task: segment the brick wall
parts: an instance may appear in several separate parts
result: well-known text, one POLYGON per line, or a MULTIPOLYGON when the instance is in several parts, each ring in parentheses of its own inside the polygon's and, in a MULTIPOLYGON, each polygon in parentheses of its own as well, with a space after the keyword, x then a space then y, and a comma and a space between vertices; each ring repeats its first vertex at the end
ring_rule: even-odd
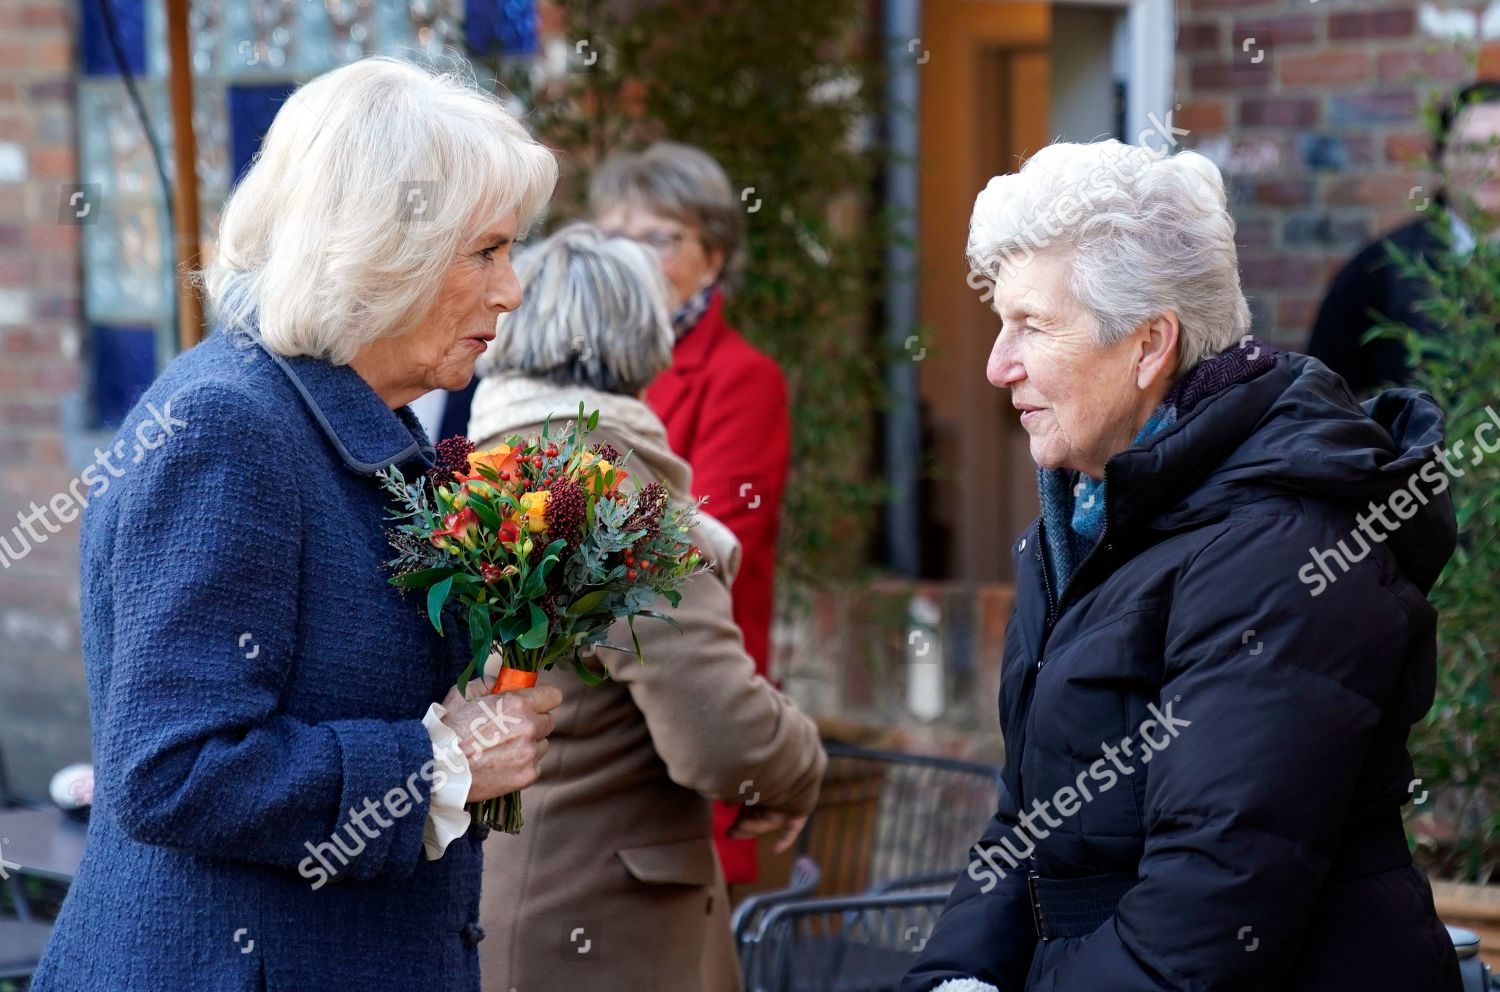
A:
POLYGON ((1429 148, 1420 110, 1431 94, 1455 89, 1483 72, 1500 72, 1500 48, 1477 49, 1426 35, 1414 0, 1178 0, 1177 125, 1194 131, 1183 143, 1214 158, 1229 177, 1234 214, 1238 221, 1244 286, 1254 311, 1257 332, 1283 347, 1304 348, 1323 293, 1336 269, 1369 240, 1414 219, 1427 201, 1429 180, 1415 163, 1429 148))
MULTIPOLYGON (((12 541, 18 513, 43 505, 64 488, 81 466, 70 466, 67 424, 78 404, 81 277, 77 225, 59 223, 63 185, 77 181, 73 77, 76 4, 67 0, 6 0, 0 4, 0 535, 12 541)), ((8 567, 0 567, 0 743, 15 785, 27 793, 41 793, 51 772, 67 761, 87 759, 86 691, 78 649, 77 519, 53 534, 39 524, 32 524, 46 539, 8 567)))

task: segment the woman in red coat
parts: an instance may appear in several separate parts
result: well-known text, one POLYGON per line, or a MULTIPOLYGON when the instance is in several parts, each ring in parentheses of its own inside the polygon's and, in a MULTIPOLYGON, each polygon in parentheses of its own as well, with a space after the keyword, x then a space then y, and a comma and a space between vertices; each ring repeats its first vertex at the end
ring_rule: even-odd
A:
MULTIPOLYGON (((732 590, 734 619, 762 677, 768 673, 776 540, 790 447, 788 396, 783 374, 772 359, 751 346, 723 317, 724 281, 734 270, 742 237, 742 206, 721 166, 703 151, 683 144, 658 141, 643 152, 612 155, 594 175, 589 203, 601 227, 647 245, 659 257, 669 284, 676 337, 672 366, 655 380, 646 393, 647 402, 666 425, 670 446, 692 466, 697 496, 708 498, 705 509, 735 532, 743 547, 742 568, 732 590)), ((715 809, 715 840, 728 883, 754 882, 757 874, 755 835, 784 827, 800 829, 756 808, 718 804, 715 809)))

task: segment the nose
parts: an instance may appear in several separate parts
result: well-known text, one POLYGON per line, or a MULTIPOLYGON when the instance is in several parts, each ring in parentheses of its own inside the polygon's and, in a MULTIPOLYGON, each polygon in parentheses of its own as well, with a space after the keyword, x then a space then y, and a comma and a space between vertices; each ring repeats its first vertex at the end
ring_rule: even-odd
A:
POLYGON ((523 298, 522 287, 512 265, 508 261, 495 267, 495 272, 486 289, 486 307, 497 313, 513 311, 519 307, 523 298))
POLYGON ((987 365, 987 379, 996 388, 1011 388, 1025 378, 1025 372, 1014 344, 1014 335, 1007 335, 1003 329, 997 335, 987 365))

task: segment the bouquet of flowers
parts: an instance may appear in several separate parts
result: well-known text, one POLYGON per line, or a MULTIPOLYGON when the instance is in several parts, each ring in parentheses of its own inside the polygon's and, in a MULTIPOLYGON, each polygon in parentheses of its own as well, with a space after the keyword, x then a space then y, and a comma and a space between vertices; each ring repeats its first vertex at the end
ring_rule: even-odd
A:
MULTIPOLYGON (((621 491, 627 457, 609 445, 590 445, 585 440, 598 424, 598 411, 586 416, 581 404, 578 418, 558 441, 549 438, 550 422, 533 438, 514 436, 493 449, 478 452, 469 438, 451 437, 437 445, 437 464, 421 478, 408 481, 394 465, 379 476, 398 504, 389 540, 399 555, 386 564, 395 571, 390 583, 408 589, 426 589, 426 616, 441 635, 443 610, 453 610, 467 627, 472 654, 457 686, 466 695, 470 678, 485 678, 485 661, 496 652, 503 662, 490 693, 534 686, 539 671, 558 663, 569 663, 587 685, 604 680, 583 663, 579 650, 589 647, 633 652, 644 662, 632 620, 637 616, 655 618, 681 629, 669 616, 647 609, 660 596, 676 607, 686 578, 709 566, 687 538, 699 504, 673 504, 664 485, 652 482, 629 494, 621 491), (607 631, 622 617, 629 620, 631 648, 606 643, 607 631)), ((523 823, 519 793, 468 805, 472 819, 513 834, 523 823)))

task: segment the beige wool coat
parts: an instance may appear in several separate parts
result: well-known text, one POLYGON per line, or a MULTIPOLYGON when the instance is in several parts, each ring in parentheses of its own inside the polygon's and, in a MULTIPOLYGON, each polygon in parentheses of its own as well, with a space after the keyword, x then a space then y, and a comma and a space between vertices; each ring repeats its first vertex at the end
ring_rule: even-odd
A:
MULTIPOLYGON (((655 605, 682 623, 683 633, 649 618, 635 623, 646 661, 624 653, 600 650, 589 662, 609 672, 610 680, 589 688, 571 670, 556 668, 539 676, 565 693, 538 782, 524 792, 525 827, 517 837, 493 832, 486 841, 480 922, 487 935, 480 945, 483 989, 490 992, 734 992, 741 988, 730 932, 727 894, 711 840, 710 799, 725 798, 803 814, 815 804, 826 759, 813 721, 757 674, 732 618, 730 586, 740 553, 735 537, 704 509, 692 539, 718 566, 687 581, 680 606, 655 605)), ((556 434, 577 415, 579 401, 602 415, 590 442, 609 442, 630 455, 628 486, 661 480, 680 501, 691 498, 691 469, 668 448, 665 428, 645 404, 631 398, 506 376, 482 381, 475 395, 469 435, 484 448, 513 436, 537 434, 549 414, 556 434)), ((612 633, 610 643, 630 644, 623 622, 612 633)))

